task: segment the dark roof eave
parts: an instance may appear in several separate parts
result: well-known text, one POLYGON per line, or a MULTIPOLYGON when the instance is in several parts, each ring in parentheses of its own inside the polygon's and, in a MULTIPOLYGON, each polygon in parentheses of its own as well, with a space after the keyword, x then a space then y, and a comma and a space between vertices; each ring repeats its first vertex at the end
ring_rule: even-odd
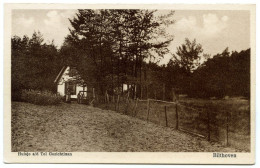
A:
POLYGON ((67 68, 69 66, 63 66, 63 67, 56 78, 55 77, 54 83, 57 83, 60 79, 64 72, 67 68))

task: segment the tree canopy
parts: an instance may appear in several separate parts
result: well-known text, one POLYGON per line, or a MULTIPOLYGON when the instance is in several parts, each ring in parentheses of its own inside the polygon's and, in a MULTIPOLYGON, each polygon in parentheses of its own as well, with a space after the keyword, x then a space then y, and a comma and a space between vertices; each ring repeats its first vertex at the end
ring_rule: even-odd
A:
POLYGON ((215 97, 221 98, 224 96, 250 96, 250 49, 239 52, 235 51, 229 52, 228 48, 212 57, 208 54, 203 53, 203 47, 195 40, 185 39, 184 43, 177 47, 176 53, 172 54, 172 58, 166 65, 159 65, 157 61, 161 58, 170 53, 169 46, 173 38, 174 31, 169 35, 166 30, 169 25, 174 25, 174 11, 170 11, 168 14, 159 16, 156 10, 141 10, 137 9, 125 10, 107 10, 99 9, 97 10, 86 9, 78 10, 73 19, 70 19, 71 27, 70 32, 65 38, 63 45, 59 50, 52 40, 51 44, 44 43, 43 35, 39 32, 34 32, 32 37, 24 36, 23 37, 13 36, 11 40, 12 76, 12 96, 15 100, 15 93, 19 94, 19 90, 26 89, 51 90, 55 93, 56 87, 53 81, 62 67, 68 65, 77 69, 81 77, 87 84, 89 88, 95 87, 97 94, 103 94, 108 91, 111 94, 120 94, 123 84, 126 84, 133 98, 141 98, 172 99, 172 89, 177 90, 181 94, 186 94, 192 97, 200 97, 204 98, 215 97), (202 57, 206 58, 204 62, 201 61, 202 57))
POLYGON ((43 43, 44 40, 40 32, 34 32, 31 38, 24 36, 21 38, 17 36, 12 37, 11 42, 11 61, 12 67, 11 65, 12 71, 12 93, 15 97, 15 93, 19 94, 20 89, 31 89, 46 90, 50 90, 55 91, 55 86, 53 82, 57 74, 62 66, 62 64, 60 64, 60 60, 58 51, 54 43, 49 44, 43 43))
POLYGON ((78 68, 89 85, 94 85, 98 87, 98 91, 102 93, 106 90, 113 92, 114 88, 120 87, 123 83, 133 87, 133 88, 138 86, 139 92, 133 95, 141 94, 142 77, 146 62, 153 57, 162 57, 169 52, 168 47, 169 43, 173 40, 173 36, 166 34, 164 29, 169 25, 174 23, 174 21, 169 19, 175 12, 171 12, 167 15, 157 17, 153 14, 157 11, 151 10, 78 10, 76 16, 70 20, 72 27, 69 34, 66 38, 65 42, 61 49, 62 55, 66 57, 67 63, 77 67, 78 68))

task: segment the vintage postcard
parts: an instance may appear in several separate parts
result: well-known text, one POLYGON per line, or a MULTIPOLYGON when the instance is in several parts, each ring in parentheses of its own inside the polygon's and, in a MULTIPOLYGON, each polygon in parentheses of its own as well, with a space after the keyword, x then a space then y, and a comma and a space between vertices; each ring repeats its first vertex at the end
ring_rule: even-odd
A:
POLYGON ((146 5, 106 4, 102 5, 84 4, 5 4, 4 89, 4 161, 8 163, 128 163, 157 164, 255 164, 255 5, 200 5, 154 4, 146 5))

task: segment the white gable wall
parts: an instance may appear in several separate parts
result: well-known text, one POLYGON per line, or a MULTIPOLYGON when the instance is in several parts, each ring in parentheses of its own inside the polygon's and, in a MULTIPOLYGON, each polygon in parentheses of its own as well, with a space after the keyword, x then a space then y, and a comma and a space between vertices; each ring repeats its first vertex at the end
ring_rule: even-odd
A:
POLYGON ((72 78, 71 77, 70 78, 68 74, 70 69, 70 68, 69 65, 63 73, 59 81, 58 82, 59 86, 60 85, 64 83, 64 81, 69 81, 67 80, 72 78))
POLYGON ((59 95, 64 96, 65 94, 65 83, 61 84, 58 84, 57 87, 57 91, 59 95))
MULTIPOLYGON (((72 78, 72 76, 71 78, 68 74, 70 69, 70 67, 67 67, 66 70, 65 70, 57 84, 57 90, 58 94, 62 95, 60 96, 65 96, 65 82, 72 78)), ((79 91, 83 91, 83 87, 78 85, 76 87, 76 95, 71 95, 71 98, 77 98, 77 93, 78 95, 79 91)), ((85 87, 85 92, 87 89, 87 87, 85 87)))

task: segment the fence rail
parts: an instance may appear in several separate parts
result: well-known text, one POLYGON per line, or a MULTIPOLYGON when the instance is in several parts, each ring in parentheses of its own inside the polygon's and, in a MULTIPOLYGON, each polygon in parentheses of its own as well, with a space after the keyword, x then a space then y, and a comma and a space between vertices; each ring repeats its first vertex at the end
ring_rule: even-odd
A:
POLYGON ((177 101, 173 102, 161 100, 151 99, 144 100, 138 99, 132 99, 127 95, 119 95, 113 96, 106 94, 105 96, 95 95, 100 99, 95 99, 94 104, 98 107, 111 110, 144 120, 148 122, 152 122, 162 126, 174 128, 177 130, 185 132, 200 137, 205 138, 209 141, 213 140, 221 142, 229 146, 231 142, 230 140, 231 118, 233 117, 228 110, 223 113, 217 113, 212 110, 208 109, 204 109, 191 107, 183 104, 177 101))

